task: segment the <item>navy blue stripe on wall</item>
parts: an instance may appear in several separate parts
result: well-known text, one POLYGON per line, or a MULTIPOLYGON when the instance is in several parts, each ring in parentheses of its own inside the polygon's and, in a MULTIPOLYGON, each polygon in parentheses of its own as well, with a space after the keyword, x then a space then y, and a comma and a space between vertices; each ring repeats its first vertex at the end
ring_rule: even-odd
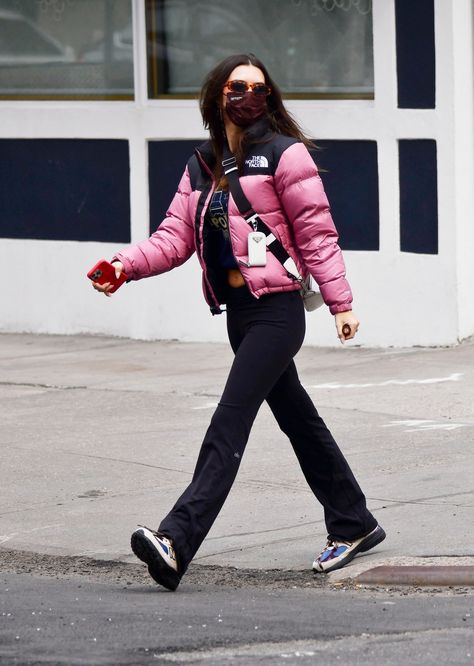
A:
POLYGON ((438 254, 438 214, 437 191, 437 149, 435 140, 399 140, 399 147, 400 213, 400 249, 404 252, 431 254, 438 254))
MULTIPOLYGON (((321 176, 327 192, 343 249, 354 250, 379 250, 379 220, 377 146, 375 141, 322 141, 317 143, 322 149, 315 152, 315 159, 319 167, 325 169, 321 176)), ((173 197, 185 166, 194 149, 202 141, 196 140, 153 141, 149 143, 150 213, 150 231, 153 232, 160 224, 173 197)))
POLYGON ((150 141, 148 145, 149 163, 150 218, 150 232, 153 233, 163 220, 176 191, 183 172, 189 159, 192 155, 196 147, 203 143, 203 139, 193 140, 176 140, 150 141))
POLYGON ((0 139, 0 237, 8 238, 113 242, 130 243, 129 149, 127 140, 56 139, 0 139))
POLYGON ((435 38, 434 15, 434 0, 395 0, 396 38, 398 89, 398 107, 403 108, 435 108, 435 38))
POLYGON ((316 142, 321 149, 314 154, 330 204, 334 221, 340 236, 340 246, 346 250, 364 250, 375 251, 379 250, 379 204, 377 146, 376 141, 356 140, 325 140, 316 142))

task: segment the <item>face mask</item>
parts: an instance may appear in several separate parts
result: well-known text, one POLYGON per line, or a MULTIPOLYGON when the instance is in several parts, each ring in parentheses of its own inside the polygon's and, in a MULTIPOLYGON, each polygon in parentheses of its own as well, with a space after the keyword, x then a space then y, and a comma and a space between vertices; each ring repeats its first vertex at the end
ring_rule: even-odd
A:
POLYGON ((247 127, 263 115, 264 115, 267 107, 267 100, 265 95, 257 95, 252 92, 239 93, 226 93, 227 100, 225 109, 230 120, 236 125, 240 127, 247 127))

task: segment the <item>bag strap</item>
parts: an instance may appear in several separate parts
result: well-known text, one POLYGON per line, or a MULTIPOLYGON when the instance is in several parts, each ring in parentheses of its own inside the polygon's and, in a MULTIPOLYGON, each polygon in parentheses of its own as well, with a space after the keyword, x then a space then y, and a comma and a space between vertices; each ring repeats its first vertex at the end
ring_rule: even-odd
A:
POLYGON ((302 283, 303 279, 299 272, 295 263, 279 240, 274 235, 270 229, 255 211, 246 196, 240 183, 236 158, 231 152, 226 142, 223 148, 223 158, 222 163, 224 174, 228 178, 229 186, 233 198, 241 214, 249 225, 256 231, 262 232, 266 237, 266 244, 268 248, 282 265, 290 276, 302 283))

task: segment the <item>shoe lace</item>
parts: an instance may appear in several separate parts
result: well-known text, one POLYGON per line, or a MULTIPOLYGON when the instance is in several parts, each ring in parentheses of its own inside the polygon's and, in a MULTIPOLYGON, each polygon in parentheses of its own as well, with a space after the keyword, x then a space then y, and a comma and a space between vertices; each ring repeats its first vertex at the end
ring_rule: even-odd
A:
POLYGON ((341 546, 350 546, 352 542, 346 541, 336 541, 338 540, 328 538, 327 543, 324 549, 321 551, 320 556, 322 556, 326 551, 335 549, 336 550, 341 546))

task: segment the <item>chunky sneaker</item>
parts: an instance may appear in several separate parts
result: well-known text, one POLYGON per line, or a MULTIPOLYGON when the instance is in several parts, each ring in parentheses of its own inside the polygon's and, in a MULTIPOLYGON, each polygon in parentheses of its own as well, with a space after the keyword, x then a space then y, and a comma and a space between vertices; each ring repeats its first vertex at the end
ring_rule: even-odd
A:
POLYGON ((152 578, 159 584, 170 590, 174 591, 178 587, 181 577, 178 572, 178 567, 176 555, 174 549, 170 540, 160 533, 143 526, 139 526, 133 533, 131 537, 131 547, 134 553, 137 557, 148 565, 148 570, 152 578))
POLYGON ((359 553, 368 551, 384 540, 386 536, 385 532, 381 526, 377 525, 375 529, 365 536, 353 541, 339 541, 328 538, 327 546, 313 563, 313 570, 317 572, 329 572, 343 567, 347 564, 359 553))

